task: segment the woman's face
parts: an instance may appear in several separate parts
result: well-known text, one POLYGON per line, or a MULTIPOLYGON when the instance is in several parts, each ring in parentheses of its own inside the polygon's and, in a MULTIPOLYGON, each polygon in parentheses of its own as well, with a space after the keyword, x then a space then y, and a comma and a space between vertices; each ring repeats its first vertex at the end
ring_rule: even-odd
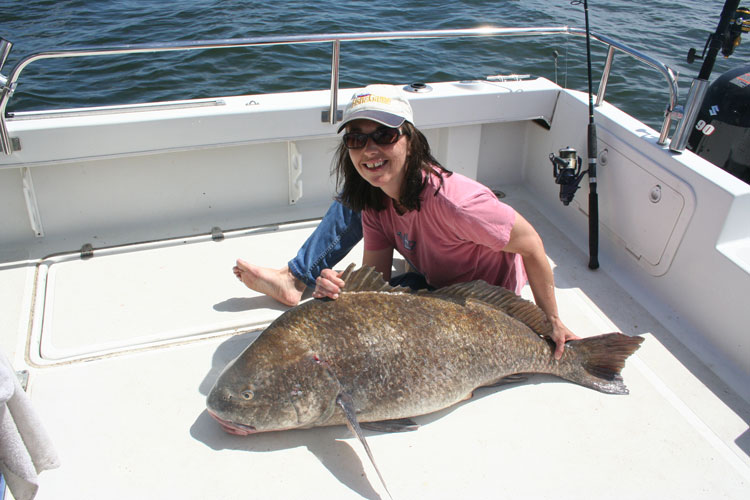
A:
MULTIPOLYGON (((381 188, 389 197, 398 200, 406 170, 406 161, 408 152, 409 136, 401 135, 395 143, 383 145, 376 144, 372 138, 368 138, 364 148, 349 150, 350 159, 358 172, 372 186, 381 188)), ((347 132, 357 132, 368 134, 383 126, 376 122, 364 119, 353 121, 347 125, 347 132)))

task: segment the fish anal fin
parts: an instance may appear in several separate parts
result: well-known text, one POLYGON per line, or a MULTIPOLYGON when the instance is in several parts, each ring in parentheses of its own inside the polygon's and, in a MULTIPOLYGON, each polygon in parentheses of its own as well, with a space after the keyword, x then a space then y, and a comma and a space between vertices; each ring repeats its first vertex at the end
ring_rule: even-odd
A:
POLYGON ((419 428, 419 424, 408 418, 398 419, 371 422, 364 422, 360 424, 363 429, 379 432, 393 433, 394 432, 405 432, 414 431, 419 428))
POLYGON ((492 383, 482 387, 491 388, 516 383, 526 382, 529 377, 525 374, 518 373, 518 374, 507 375, 492 383))

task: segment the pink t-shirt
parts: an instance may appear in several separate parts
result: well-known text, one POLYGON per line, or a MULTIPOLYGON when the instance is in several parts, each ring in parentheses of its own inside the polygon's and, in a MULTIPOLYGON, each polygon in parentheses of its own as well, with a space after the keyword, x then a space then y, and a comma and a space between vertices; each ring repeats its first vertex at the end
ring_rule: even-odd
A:
POLYGON ((482 279, 491 284, 502 286, 519 294, 526 281, 526 274, 520 255, 501 251, 508 243, 516 212, 509 206, 500 202, 486 186, 454 172, 451 176, 444 175, 444 184, 435 196, 440 180, 432 174, 421 195, 421 209, 409 211, 400 216, 389 198, 383 211, 367 209, 362 212, 365 249, 373 251, 394 248, 436 288, 456 283, 482 279))

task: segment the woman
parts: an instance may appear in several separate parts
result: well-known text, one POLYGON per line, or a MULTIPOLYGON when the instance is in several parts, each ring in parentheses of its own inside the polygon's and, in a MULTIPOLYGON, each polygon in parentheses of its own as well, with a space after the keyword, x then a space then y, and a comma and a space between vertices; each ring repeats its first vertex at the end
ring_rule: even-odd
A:
MULTIPOLYGON (((562 357, 565 341, 577 338, 560 320, 555 299, 553 275, 540 238, 531 225, 512 208, 498 201, 489 189, 475 181, 445 169, 431 154, 426 138, 414 127, 412 109, 399 88, 377 85, 355 95, 347 106, 339 132, 346 128, 336 161, 337 184, 342 188, 339 197, 341 205, 334 204, 322 223, 323 240, 330 240, 336 247, 343 238, 331 239, 328 227, 343 226, 346 230, 345 239, 356 231, 356 219, 342 222, 341 213, 357 214, 361 212, 364 243, 363 265, 371 265, 393 284, 407 285, 416 288, 427 286, 441 287, 454 283, 481 279, 519 293, 528 278, 536 303, 547 315, 552 325, 552 339, 556 342, 555 359, 562 357), (394 281, 390 279, 394 250, 398 250, 418 273, 394 281)), ((320 270, 312 296, 336 298, 345 284, 338 273, 328 268, 320 270)), ((249 275, 238 263, 234 273, 253 289, 267 293, 252 286, 244 278, 249 275)), ((270 272, 291 274, 290 269, 270 272)))

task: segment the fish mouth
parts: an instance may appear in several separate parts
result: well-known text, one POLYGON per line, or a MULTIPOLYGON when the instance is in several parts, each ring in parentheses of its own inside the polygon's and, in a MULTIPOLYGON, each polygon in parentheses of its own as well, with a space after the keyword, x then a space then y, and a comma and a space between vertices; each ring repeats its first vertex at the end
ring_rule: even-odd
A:
POLYGON ((214 418, 221 426, 224 431, 230 434, 244 436, 252 434, 258 432, 255 427, 243 424, 232 422, 224 419, 215 414, 211 410, 207 410, 210 416, 214 418))

